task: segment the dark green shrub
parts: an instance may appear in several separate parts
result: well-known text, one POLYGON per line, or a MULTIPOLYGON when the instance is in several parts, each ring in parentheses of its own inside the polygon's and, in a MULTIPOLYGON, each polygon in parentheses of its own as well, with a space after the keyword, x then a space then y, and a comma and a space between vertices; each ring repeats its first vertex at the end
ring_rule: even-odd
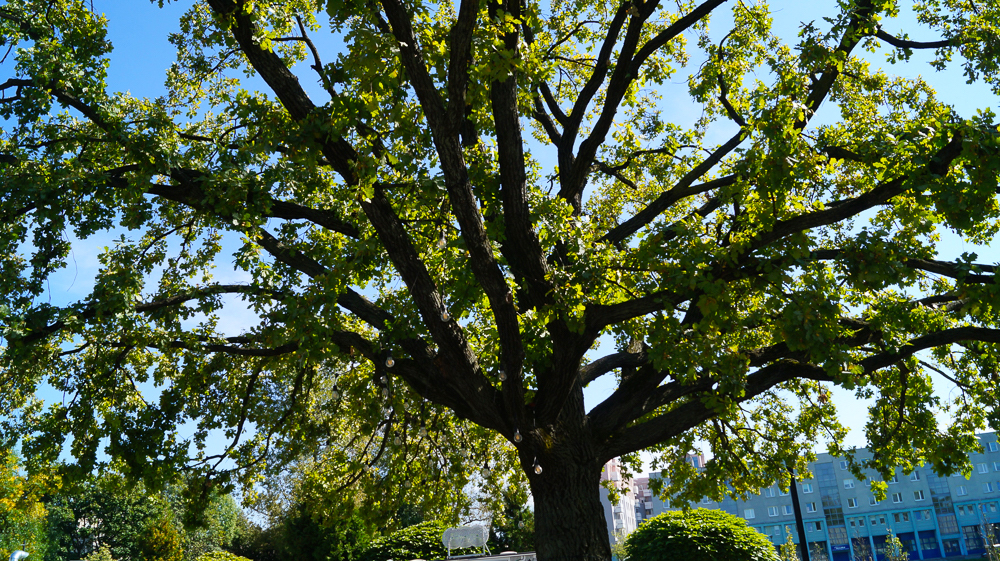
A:
MULTIPOLYGON (((442 535, 449 526, 440 522, 432 521, 418 524, 401 529, 387 536, 375 539, 369 548, 361 557, 361 561, 377 561, 423 559, 442 559, 446 557, 447 551, 442 542, 442 535)), ((452 555, 474 553, 470 550, 452 550, 452 555)))
POLYGON ((745 520, 718 510, 694 509, 687 511, 666 512, 645 522, 627 538, 625 546, 628 561, 778 561, 777 553, 768 538, 748 526, 745 520))
POLYGON ((138 544, 142 561, 183 561, 182 535, 166 515, 152 521, 140 535, 138 544))
POLYGON ((196 561, 253 561, 249 559, 226 551, 214 551, 212 552, 205 553, 197 557, 196 561))
POLYGON ((358 561, 367 549, 371 538, 371 532, 359 515, 355 512, 338 516, 315 512, 309 505, 297 504, 287 513, 281 527, 281 549, 283 559, 310 561, 358 561))

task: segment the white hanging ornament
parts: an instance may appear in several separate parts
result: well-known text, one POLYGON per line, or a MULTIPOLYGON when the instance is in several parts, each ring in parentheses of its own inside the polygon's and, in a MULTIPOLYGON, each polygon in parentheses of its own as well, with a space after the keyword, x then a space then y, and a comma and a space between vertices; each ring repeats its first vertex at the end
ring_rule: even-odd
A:
POLYGON ((418 432, 419 437, 427 437, 428 433, 427 429, 425 427, 421 427, 418 432))
POLYGON ((507 377, 504 369, 502 368, 498 370, 498 377, 500 381, 505 381, 507 377))
POLYGON ((449 321, 451 318, 450 314, 446 311, 443 311, 441 315, 441 320, 445 322, 449 321))
POLYGON ((519 443, 522 441, 522 437, 519 431, 519 430, 516 429, 514 435, 514 441, 515 443, 519 443))
POLYGON ((540 475, 541 474, 543 470, 542 468, 536 459, 534 463, 533 470, 536 475, 540 475))
POLYGON ((391 355, 386 358, 385 362, 385 366, 389 368, 393 367, 395 363, 395 362, 392 356, 391 355))

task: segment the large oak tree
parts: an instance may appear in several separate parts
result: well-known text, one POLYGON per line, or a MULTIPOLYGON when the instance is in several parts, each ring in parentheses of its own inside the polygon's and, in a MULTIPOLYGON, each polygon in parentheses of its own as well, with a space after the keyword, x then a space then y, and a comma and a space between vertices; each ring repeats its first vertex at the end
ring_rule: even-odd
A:
POLYGON ((247 483, 309 446, 329 445, 351 484, 370 481, 367 501, 410 493, 445 502, 475 474, 502 482, 505 465, 522 469, 534 499, 539 560, 610 558, 599 494, 600 467, 610 458, 650 450, 670 471, 667 492, 689 497, 746 491, 800 467, 821 432, 837 446, 843 435, 827 390, 837 384, 872 400, 867 435, 876 457, 856 470, 928 462, 941 471, 961 469, 981 427, 1000 427, 996 393, 999 289, 994 265, 938 258, 939 230, 976 244, 998 232, 998 134, 994 113, 943 104, 924 79, 897 77, 865 61, 884 52, 911 75, 914 51, 933 52, 936 67, 963 66, 967 78, 997 87, 1000 5, 991 1, 921 0, 902 21, 892 0, 842 0, 797 29, 773 29, 768 2, 602 0, 208 0, 192 4, 182 19, 165 98, 150 100, 108 90, 104 77, 116 58, 89 1, 11 0, 0 6, 0 29, 5 45, 0 152, 0 289, 3 295, 2 403, 6 438, 20 438, 33 465, 55 460, 67 445, 81 474, 109 455, 123 460, 129 474, 154 482, 186 468, 211 484, 247 483), (71 261, 73 247, 107 231, 121 238, 104 249, 89 297, 66 304, 50 303, 46 282, 71 261), (933 379, 948 379, 960 404, 948 429, 938 429, 933 379), (611 395, 587 411, 582 389, 602 376, 615 379, 611 395), (700 439, 714 458, 702 473, 679 461, 700 439), (260 322, 224 331, 227 310, 250 307, 260 322), (66 397, 44 406, 33 395, 46 384, 66 397), (220 451, 204 449, 208 435, 221 431, 232 443, 220 451))

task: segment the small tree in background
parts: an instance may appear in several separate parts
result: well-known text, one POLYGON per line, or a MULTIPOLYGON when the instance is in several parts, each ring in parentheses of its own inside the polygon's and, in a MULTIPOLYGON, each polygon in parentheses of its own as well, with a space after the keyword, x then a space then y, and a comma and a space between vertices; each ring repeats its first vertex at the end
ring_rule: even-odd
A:
POLYGON ((496 551, 531 551, 535 550, 534 531, 534 512, 526 505, 527 497, 522 488, 505 488, 501 494, 501 502, 502 506, 499 511, 494 513, 490 530, 489 543, 490 549, 496 551))
POLYGON ((141 561, 184 561, 183 535, 169 516, 161 516, 150 521, 140 536, 138 543, 141 561))
MULTIPOLYGON (((867 539, 862 542, 855 540, 854 553, 854 557, 855 561, 875 561, 875 559, 868 540, 867 539)), ((854 534, 854 538, 859 541, 862 536, 855 527, 854 534)))
POLYGON ((110 547, 106 545, 101 546, 84 557, 84 561, 116 561, 112 554, 110 547))
POLYGON ((34 555, 43 556, 46 548, 46 509, 40 498, 45 491, 55 483, 44 475, 22 476, 18 457, 12 452, 0 455, 0 524, 0 558, 6 558, 16 549, 23 549, 34 555))
POLYGON ((1000 542, 1000 538, 994 525, 988 521, 984 508, 981 504, 979 507, 979 520, 980 532, 984 542, 984 546, 986 550, 986 559, 989 561, 1000 561, 1000 552, 998 549, 1000 542))
POLYGON ((367 548, 372 539, 372 528, 355 512, 325 512, 311 503, 298 503, 288 514, 280 528, 280 552, 283 558, 308 561, 357 561, 367 548))
POLYGON ((779 547, 779 556, 782 561, 801 561, 798 550, 798 548, 794 541, 790 527, 785 526, 786 538, 786 542, 779 547))
POLYGON ((236 533, 229 549, 233 554, 259 561, 279 561, 280 555, 278 550, 279 528, 275 527, 264 528, 243 517, 239 522, 236 533))
POLYGON ((886 537, 885 556, 885 561, 908 561, 909 557, 908 552, 903 548, 903 544, 895 534, 890 530, 886 537))
POLYGON ((623 530, 617 530, 614 534, 614 539, 611 545, 611 551, 613 558, 619 561, 623 561, 628 559, 626 544, 628 536, 623 530))
POLYGON ((48 515, 46 539, 50 544, 45 556, 46 561, 60 561, 66 559, 83 559, 102 546, 107 546, 114 559, 135 559, 139 558, 138 539, 152 519, 160 515, 166 507, 165 501, 142 492, 140 487, 126 485, 119 476, 107 474, 63 489, 47 498, 48 515))

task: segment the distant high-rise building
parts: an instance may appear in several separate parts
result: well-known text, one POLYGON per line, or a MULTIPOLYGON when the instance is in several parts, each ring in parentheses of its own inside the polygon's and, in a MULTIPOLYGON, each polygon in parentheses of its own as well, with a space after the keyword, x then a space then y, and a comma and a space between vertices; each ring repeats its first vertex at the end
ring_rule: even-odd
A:
POLYGON ((636 529, 637 525, 636 508, 636 497, 632 480, 623 476, 621 466, 617 458, 606 463, 601 475, 602 482, 609 480, 619 493, 619 500, 613 504, 610 500, 608 490, 602 486, 601 491, 601 501, 604 508, 610 542, 613 544, 622 539, 636 529))
MULTIPOLYGON (((879 479, 873 470, 866 474, 866 480, 857 480, 848 470, 848 461, 823 453, 809 466, 814 478, 798 482, 798 493, 811 561, 850 561, 854 559, 884 560, 887 535, 891 530, 900 540, 912 561, 984 554, 987 547, 1000 542, 1000 449, 995 432, 979 435, 983 452, 972 454, 973 471, 968 479, 961 475, 939 477, 928 467, 922 465, 907 475, 898 470, 889 482, 886 499, 877 502, 869 487, 871 479, 879 479)), ((719 504, 704 498, 696 507, 720 509, 744 518, 753 527, 769 537, 775 545, 785 543, 789 530, 798 544, 790 492, 781 491, 776 485, 764 489, 744 501, 725 500, 719 504)), ((641 495, 642 520, 672 509, 658 497, 641 495)), ((872 457, 866 448, 856 452, 858 461, 872 457)), ((659 473, 632 482, 643 481, 643 488, 648 489, 649 478, 657 478, 659 473)), ((696 457, 694 466, 704 467, 703 459, 696 457)))

